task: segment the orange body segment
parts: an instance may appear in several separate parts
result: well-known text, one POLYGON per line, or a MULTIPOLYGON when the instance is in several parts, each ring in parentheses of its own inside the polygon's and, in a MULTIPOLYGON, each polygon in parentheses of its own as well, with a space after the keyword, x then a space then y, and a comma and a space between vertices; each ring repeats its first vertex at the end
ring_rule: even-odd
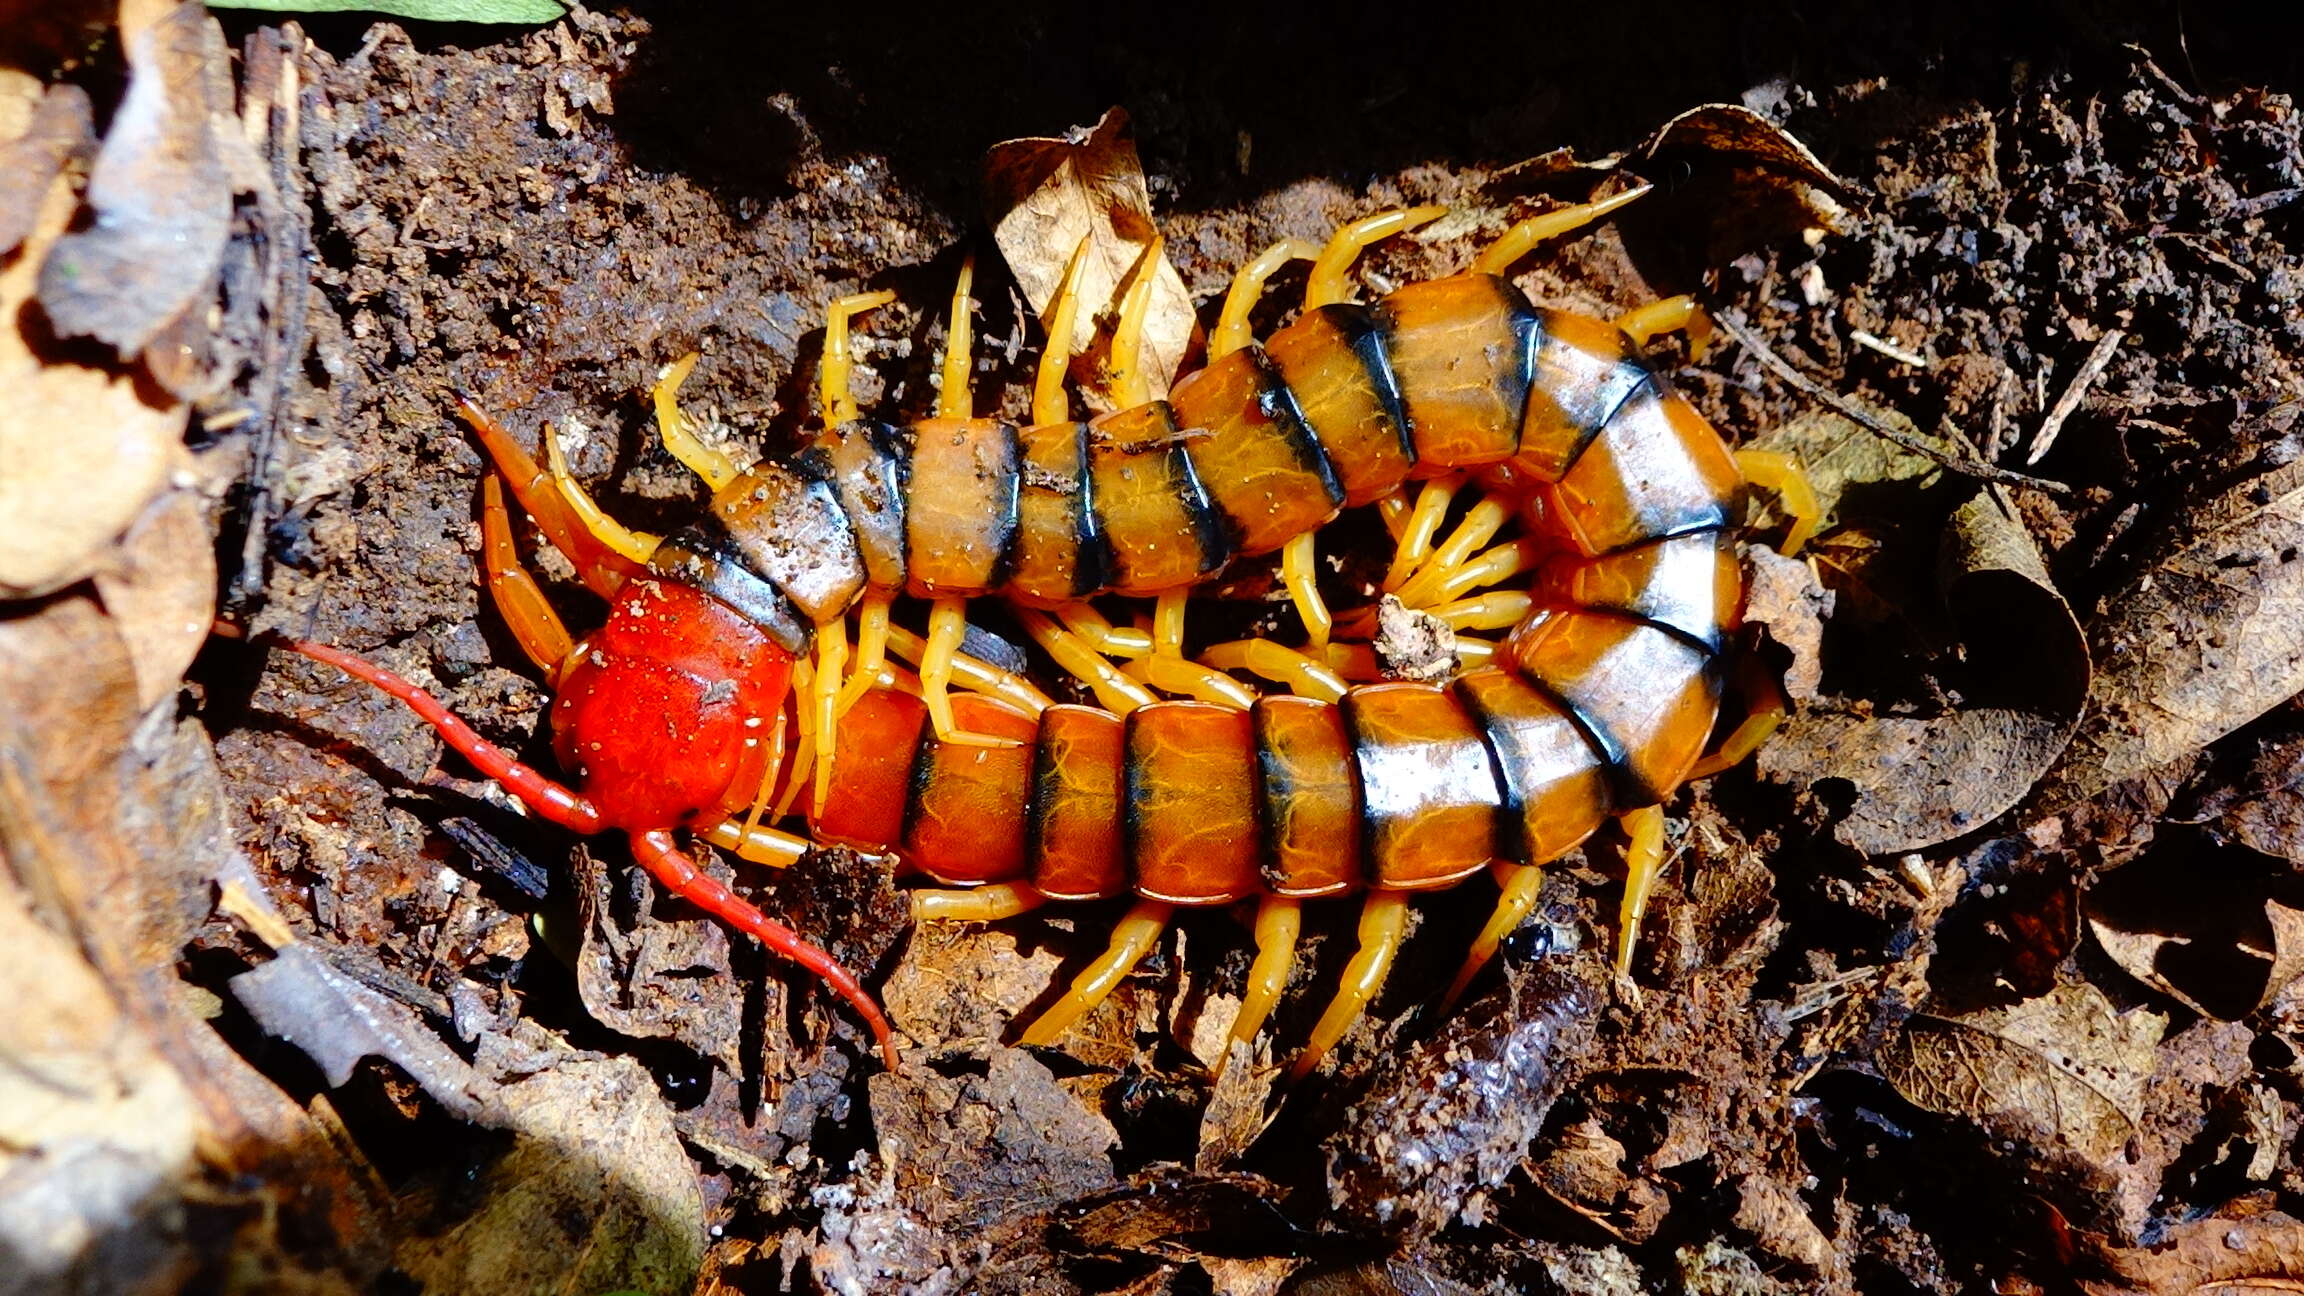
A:
POLYGON ((1342 706, 1352 736, 1373 885, 1396 890, 1427 889, 1448 885, 1484 868, 1497 852, 1497 818, 1502 802, 1499 779, 1482 736, 1465 708, 1447 692, 1427 684, 1393 683, 1354 689, 1342 706))
POLYGON ((1111 548, 1112 570, 1108 588, 1123 595, 1148 595, 1183 587, 1221 567, 1230 555, 1228 543, 1185 449, 1185 436, 1165 401, 1104 415, 1091 422, 1090 455, 1096 519, 1111 548))
POLYGON ((1551 493, 1557 516, 1584 554, 1604 554, 1632 544, 1691 531, 1729 525, 1731 505, 1739 496, 1743 480, 1731 454, 1710 425, 1680 397, 1649 384, 1627 399, 1551 493))
POLYGON ((1299 411, 1321 446, 1349 506, 1365 505, 1396 490, 1414 468, 1414 457, 1406 421, 1376 323, 1367 308, 1333 305, 1307 311, 1268 340, 1264 348, 1295 398, 1299 411))
POLYGON ((1359 784, 1341 708, 1327 702, 1279 694, 1259 699, 1253 713, 1263 835, 1262 871, 1266 888, 1278 896, 1307 898, 1342 894, 1357 888, 1364 878, 1359 784))
POLYGON ((1058 705, 1042 713, 1039 746, 1033 771, 1028 846, 1033 886, 1052 900, 1092 900, 1124 894, 1130 889, 1121 812, 1126 725, 1120 716, 1098 708, 1058 705))
POLYGON ((932 418, 913 424, 909 492, 906 503, 907 591, 917 597, 975 597, 995 590, 1003 580, 1017 524, 1020 455, 1017 431, 1011 424, 982 419, 932 418))
POLYGON ((1616 766, 1624 805, 1653 804, 1684 780, 1706 743, 1717 715, 1718 685, 1711 655, 1663 629, 1625 617, 1575 608, 1542 611, 1513 635, 1509 651, 1520 669, 1571 709, 1616 766))
POLYGON ((904 856, 932 878, 950 885, 977 885, 1019 878, 1026 875, 1026 813, 1037 720, 1005 703, 983 695, 962 692, 952 697, 955 722, 966 732, 1016 740, 1023 745, 999 747, 948 742, 929 734, 922 739, 913 763, 902 844, 904 856))
POLYGON ((1558 703, 1505 670, 1484 668, 1465 672, 1451 687, 1480 725, 1504 785, 1506 813, 1500 824, 1499 854, 1528 864, 1549 861, 1575 847, 1606 819, 1612 807, 1604 762, 1569 714, 1558 703))
POLYGON ((1405 286, 1387 295, 1376 311, 1386 330, 1386 347, 1406 411, 1418 458, 1415 476, 1432 476, 1454 468, 1486 465, 1511 458, 1517 450, 1529 383, 1531 355, 1538 337, 1535 312, 1508 282, 1489 276, 1468 274, 1405 286))
POLYGON ((1096 591, 1103 584, 1103 544, 1095 513, 1092 480, 1087 470, 1088 429, 1084 424, 1070 422, 1029 427, 1021 432, 1022 473, 1019 500, 1019 525, 1005 592, 1018 601, 1034 607, 1051 607, 1075 601, 1096 591))
POLYGON ((1239 556, 1253 556, 1273 552, 1295 537, 1317 529, 1335 515, 1343 497, 1318 446, 1300 420, 1286 386, 1268 371, 1263 352, 1251 347, 1224 356, 1178 382, 1168 397, 1177 422, 1194 434, 1185 448, 1209 497, 1226 519, 1239 556))
POLYGON ((1155 703, 1127 715, 1125 823, 1138 893, 1146 898, 1188 905, 1225 904, 1257 892, 1259 836, 1254 782, 1254 738, 1249 711, 1189 701, 1155 703))
POLYGON ((862 693, 841 720, 842 732, 833 763, 831 789, 822 812, 810 819, 811 834, 816 840, 872 851, 883 851, 902 841, 915 756, 926 721, 926 705, 914 692, 874 687, 862 693))
POLYGON ((1557 481, 1630 394, 1649 381, 1649 369, 1632 350, 1623 332, 1607 321, 1563 311, 1541 311, 1542 329, 1515 463, 1536 482, 1557 481))

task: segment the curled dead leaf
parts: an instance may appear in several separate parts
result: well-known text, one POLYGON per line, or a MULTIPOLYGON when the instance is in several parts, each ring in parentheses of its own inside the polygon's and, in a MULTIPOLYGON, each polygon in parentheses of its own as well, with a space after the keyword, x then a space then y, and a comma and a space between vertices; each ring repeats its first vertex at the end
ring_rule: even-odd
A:
POLYGON ((1880 1071, 1910 1103, 1928 1110, 1977 1122, 1993 1136, 2018 1138, 2043 1152, 2065 1152, 2097 1165, 2109 1163, 2134 1133, 2167 1018, 2144 1009, 2119 1014, 2094 986, 2070 984, 2028 1001, 1953 1018, 1917 1014, 1875 1056, 1880 1071))
MULTIPOLYGON (((1138 270, 1157 237, 1148 189, 1127 113, 1114 107, 1093 128, 1077 129, 1062 138, 1028 138, 1003 142, 990 149, 984 167, 984 200, 996 243, 1028 301, 1046 325, 1070 258, 1085 239, 1088 248, 1079 283, 1081 304, 1073 339, 1073 372, 1085 400, 1098 411, 1112 408, 1104 366, 1109 351, 1111 318, 1103 309, 1138 270)), ((1144 332, 1144 364, 1156 396, 1163 395, 1189 350, 1197 325, 1193 303, 1179 275, 1163 256, 1146 267, 1155 277, 1144 332)))
POLYGON ((2266 879, 2227 879, 2227 885, 2201 886, 2196 861, 2148 858, 2109 873, 2086 897, 2087 924, 2098 945, 2127 973, 2201 1015, 2237 1021, 2269 1005, 2304 972, 2304 909, 2287 902, 2297 896, 2267 895, 2266 879))
MULTIPOLYGON (((2077 619, 2053 585, 2032 541, 1998 486, 1986 485, 1955 508, 1938 539, 1934 589, 1921 586, 1915 564, 1869 554, 1864 569, 1885 614, 1919 604, 1918 618, 1940 606, 1965 660, 1955 667, 1961 692, 1931 714, 1877 715, 1870 704, 1826 701, 1797 717, 1777 741, 1762 749, 1759 766, 1766 777, 1805 786, 1837 779, 1854 793, 1834 834, 1847 845, 1873 855, 1914 850, 1972 832, 2021 801, 2070 742, 2088 688, 2089 656, 2077 619)), ((1892 455, 1869 461, 1899 479, 1912 465, 1892 455)))
POLYGON ((2304 460, 2297 460, 2239 484, 2183 517, 2158 558, 2109 599, 2089 630, 2096 658, 2104 664, 2091 689, 2088 712, 2042 801, 2055 806, 2081 800, 2189 755, 2304 689, 2304 460))
POLYGON ((0 147, 0 256, 13 251, 31 232, 49 188, 67 164, 93 151, 95 143, 92 112, 86 91, 75 85, 63 84, 47 87, 43 95, 37 82, 26 78, 29 92, 38 97, 22 133, 0 147))
POLYGON ((201 6, 147 0, 123 6, 121 36, 130 72, 129 85, 90 173, 87 200, 97 215, 93 226, 60 238, 40 267, 39 298, 58 335, 92 337, 133 358, 212 289, 223 251, 231 210, 231 181, 212 134, 216 122, 231 120, 230 57, 220 28, 201 6))
POLYGON ((2150 1292, 2156 1296, 2267 1296, 2304 1291, 2304 1223, 2266 1206, 2261 1200, 2242 1200, 2218 1216, 2177 1223, 2155 1244, 2116 1251, 2108 1258, 2119 1279, 2090 1281, 2083 1286, 2089 1296, 2126 1296, 2150 1292))
POLYGON ((1703 267, 1725 266, 1741 255, 1812 229, 1841 232, 1847 220, 1846 204, 1855 200, 1861 191, 1826 167, 1811 150, 1788 132, 1742 105, 1716 103, 1698 106, 1674 117, 1633 151, 1626 163, 1631 169, 1675 176, 1672 204, 1694 228, 1681 252, 1703 267))
POLYGON ((99 597, 125 643, 136 678, 139 707, 148 709, 174 692, 207 636, 213 620, 216 564, 204 506, 197 493, 172 489, 157 496, 131 525, 112 561, 94 575, 99 597))
POLYGON ((2293 713, 2270 734, 2261 734, 2231 762, 2217 761, 2181 791, 2164 816, 2170 822, 2205 825, 2213 836, 2295 865, 2304 865, 2304 718, 2293 713))

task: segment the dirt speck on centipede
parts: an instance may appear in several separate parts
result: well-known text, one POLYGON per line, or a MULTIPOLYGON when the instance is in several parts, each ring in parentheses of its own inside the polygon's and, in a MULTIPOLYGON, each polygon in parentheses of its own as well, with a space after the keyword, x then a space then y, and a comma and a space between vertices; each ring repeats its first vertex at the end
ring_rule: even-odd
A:
MULTIPOLYGON (((2304 1272, 2304 229, 2304 24, 2119 0, 1950 3, 1907 6, 1536 6, 1519 13, 1078 7, 994 14, 714 3, 579 10, 537 26, 232 12, 151 54, 152 14, 90 2, 0 38, 0 238, 0 385, 36 393, 23 418, 0 411, 0 500, 92 487, 26 447, 132 402, 166 428, 164 468, 105 477, 123 532, 0 592, 0 959, 25 1009, 2 1017, 0 1116, 0 1269, 58 1289, 1227 1293, 2114 1293, 2294 1290, 2304 1272), (896 298, 857 322, 857 399, 894 419, 930 412, 954 275, 975 254, 977 407, 1024 417, 1043 333, 992 242, 979 168, 991 145, 1088 127, 1127 109, 1155 221, 1205 326, 1242 261, 1384 208, 1439 202, 1451 216, 1364 259, 1360 294, 1455 271, 1510 221, 1635 177, 1656 187, 1618 219, 1529 256, 1516 275, 1534 302, 1605 315, 1690 292, 1713 325, 1651 349, 1731 443, 1791 453, 1815 482, 1822 526, 1792 560, 1772 493, 1756 492, 1746 646, 1792 709, 1757 755, 1668 803, 1667 871, 1627 974, 1611 967, 1625 852, 1612 828, 1548 868, 1539 900, 1459 1006, 1437 1005, 1497 894, 1485 877, 1417 900, 1407 945, 1370 1013, 1311 1078, 1284 1075, 1354 950, 1356 903, 1309 903, 1295 978, 1256 1047, 1223 1055, 1253 949, 1249 907, 1186 914, 1107 1002, 1051 1049, 1015 1037, 1095 957, 1125 905, 1054 905, 997 923, 914 926, 892 866, 839 850, 776 871, 708 854, 705 869, 860 972, 900 1029, 905 1067, 887 1072, 844 1004, 658 889, 612 836, 583 842, 521 812, 400 704, 291 654, 196 632, 208 616, 350 648, 430 688, 486 736, 550 768, 549 690, 481 589, 480 453, 453 411, 468 396, 534 448, 551 435, 608 514, 651 534, 677 530, 705 495, 659 440, 648 389, 664 364, 701 353, 681 397, 705 440, 740 457, 785 455, 811 425, 827 301, 874 289, 896 298), (27 268, 101 229, 137 287, 73 297, 27 268), (155 323, 160 246, 215 247, 197 308, 155 323), (109 162, 127 127, 175 147, 109 162)), ((1207 637, 1290 625, 1271 564, 1243 566, 1191 604, 1207 637)), ((1373 590, 1391 554, 1383 526, 1350 514, 1322 541, 1330 590, 1373 590)), ((549 545, 519 533, 547 595, 580 636, 605 613, 549 545)), ((1286 320, 1300 267, 1275 279, 1258 330, 1286 320)))

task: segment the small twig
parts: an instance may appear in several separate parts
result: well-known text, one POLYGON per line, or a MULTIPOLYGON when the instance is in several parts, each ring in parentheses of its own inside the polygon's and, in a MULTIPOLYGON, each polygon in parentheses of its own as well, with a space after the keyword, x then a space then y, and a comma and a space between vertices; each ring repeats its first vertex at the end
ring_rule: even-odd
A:
POLYGON ((1912 367, 1924 369, 1928 368, 1928 360, 1924 355, 1899 347, 1865 330, 1851 330, 1849 336, 1852 341, 1891 359, 1912 367))
POLYGON ((2049 412, 2034 437, 2025 459, 2027 465, 2037 464, 2053 445, 2066 421, 2077 409, 2087 390, 2103 372, 2124 336, 2121 330, 2113 329, 2102 336, 2049 412))
POLYGON ((1947 452, 1884 422, 1869 411, 1797 369, 1766 345, 1735 312, 1715 311, 1712 317, 1723 331, 1753 353, 1764 366, 1795 389, 1886 440, 1959 474, 2059 496, 2069 496, 2073 489, 2065 484, 2018 473, 1947 452))

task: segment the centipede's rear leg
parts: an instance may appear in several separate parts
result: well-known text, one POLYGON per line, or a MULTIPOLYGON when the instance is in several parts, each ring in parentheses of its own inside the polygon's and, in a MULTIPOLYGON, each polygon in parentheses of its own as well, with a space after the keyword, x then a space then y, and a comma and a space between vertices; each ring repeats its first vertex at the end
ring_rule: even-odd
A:
POLYGON ((573 653, 573 642, 564 623, 520 559, 512 531, 502 478, 491 472, 484 478, 482 520, 485 578, 492 599, 523 652, 549 677, 555 676, 573 653))

